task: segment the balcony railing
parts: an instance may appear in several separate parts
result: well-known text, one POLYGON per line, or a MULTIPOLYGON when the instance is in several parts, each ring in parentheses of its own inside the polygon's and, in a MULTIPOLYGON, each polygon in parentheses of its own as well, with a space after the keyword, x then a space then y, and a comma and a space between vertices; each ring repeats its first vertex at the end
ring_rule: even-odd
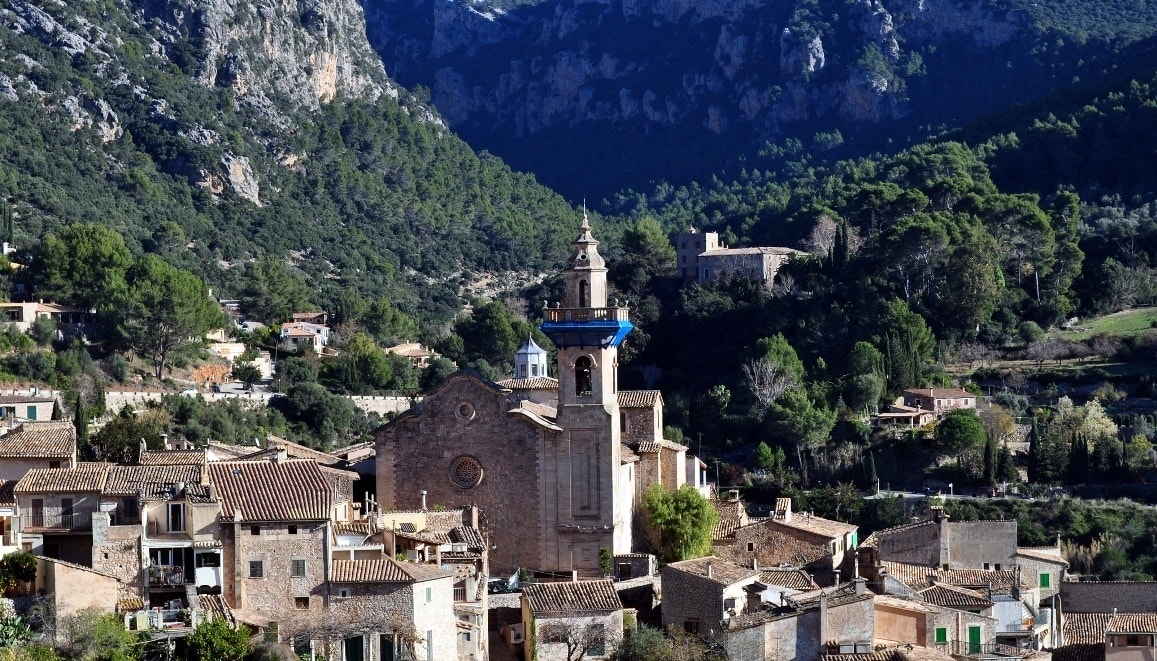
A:
POLYGON ((543 310, 545 322, 555 323, 601 321, 616 322, 629 320, 629 310, 625 308, 547 308, 543 310))
POLYGON ((1021 652, 1018 648, 1007 645, 995 643, 975 643, 967 641, 955 640, 943 643, 935 643, 935 649, 953 656, 990 659, 1005 658, 1020 658, 1021 652))
POLYGON ((466 595, 466 589, 463 585, 463 587, 453 587, 453 601, 457 603, 465 602, 467 600, 466 595))
POLYGON ((71 513, 44 511, 36 511, 25 514, 25 529, 62 530, 92 530, 92 515, 94 510, 75 510, 71 513))
POLYGON ((150 587, 178 586, 182 586, 186 584, 185 572, 183 567, 177 566, 155 565, 148 567, 148 583, 150 587))

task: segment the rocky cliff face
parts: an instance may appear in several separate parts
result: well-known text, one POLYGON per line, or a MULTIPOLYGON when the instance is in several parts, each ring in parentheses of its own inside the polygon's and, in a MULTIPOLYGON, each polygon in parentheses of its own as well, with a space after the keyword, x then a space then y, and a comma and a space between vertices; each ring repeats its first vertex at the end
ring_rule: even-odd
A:
MULTIPOLYGON (((178 103, 134 74, 124 60, 126 42, 132 42, 134 55, 174 60, 204 88, 229 89, 236 108, 246 107, 280 130, 290 130, 295 112, 314 110, 338 97, 375 99, 384 94, 397 96, 398 90, 387 78, 380 60, 365 37, 364 14, 355 0, 170 0, 129 1, 116 4, 123 14, 113 21, 109 12, 87 18, 84 4, 69 12, 62 3, 13 0, 0 6, 0 21, 13 33, 35 36, 45 47, 45 52, 60 51, 71 57, 93 63, 93 75, 116 85, 129 85, 136 100, 152 105, 154 118, 161 123, 180 124, 178 103)), ((0 77, 0 97, 11 102, 32 96, 69 118, 74 129, 95 129, 103 143, 119 140, 125 134, 117 113, 104 98, 74 94, 61 98, 40 89, 32 80, 47 64, 21 52, 0 77)), ((180 132, 186 140, 221 153, 216 163, 199 166, 176 162, 169 167, 214 194, 230 193, 260 205, 260 182, 248 158, 223 146, 214 130, 197 124, 180 132)), ((277 138, 266 135, 265 141, 271 145, 277 138)))
POLYGON ((582 148, 558 136, 568 134, 576 141, 615 141, 615 136, 672 133, 672 139, 699 141, 722 137, 753 145, 792 133, 792 125, 864 127, 902 119, 913 113, 909 88, 912 77, 922 75, 920 50, 952 40, 978 50, 996 48, 1012 39, 1026 24, 1022 17, 1000 13, 978 0, 796 0, 777 4, 760 0, 555 0, 503 9, 468 0, 410 0, 406 2, 367 1, 367 31, 391 75, 406 85, 425 84, 442 115, 470 140, 519 163, 508 141, 517 137, 553 152, 582 148), (549 144, 538 139, 550 134, 549 144))

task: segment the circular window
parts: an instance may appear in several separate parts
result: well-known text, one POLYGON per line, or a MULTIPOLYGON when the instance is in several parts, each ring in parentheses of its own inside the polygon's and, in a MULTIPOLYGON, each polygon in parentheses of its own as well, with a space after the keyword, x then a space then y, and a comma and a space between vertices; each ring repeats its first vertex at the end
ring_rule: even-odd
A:
POLYGON ((461 402, 458 406, 454 414, 461 419, 465 420, 469 420, 473 418, 475 413, 474 407, 468 402, 461 402))
POLYGON ((483 470, 481 464, 473 456, 463 455, 453 460, 450 466, 450 479, 457 486, 461 488, 468 489, 478 485, 481 481, 483 476, 483 470))

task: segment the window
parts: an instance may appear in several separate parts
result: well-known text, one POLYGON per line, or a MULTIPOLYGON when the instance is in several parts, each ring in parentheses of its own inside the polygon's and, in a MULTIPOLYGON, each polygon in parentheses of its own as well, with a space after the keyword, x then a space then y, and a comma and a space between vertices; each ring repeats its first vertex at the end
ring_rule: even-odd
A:
POLYGON ((304 610, 309 609, 310 604, 310 600, 308 596, 298 596, 294 598, 294 605, 295 609, 304 610))
POLYGON ((60 461, 55 461, 55 460, 49 462, 49 468, 52 469, 58 469, 62 466, 60 461))
POLYGON ((575 362, 575 394, 581 396, 592 394, 592 363, 589 357, 585 356, 580 356, 575 362))
POLYGON ((259 560, 253 560, 249 562, 249 578, 264 578, 263 561, 259 560))
POLYGON ((588 627, 588 634, 587 638, 589 645, 585 656, 603 656, 606 652, 606 646, 604 624, 593 624, 588 627))
POLYGON ((337 596, 340 599, 348 599, 350 596, 350 588, 339 588, 337 596))
POLYGON ((291 562, 290 573, 291 577, 302 577, 306 576, 306 559, 293 559, 291 562))
POLYGON ((168 528, 169 532, 185 532, 184 507, 184 503, 169 503, 168 508, 168 528))
POLYGON ((432 603, 432 587, 425 587, 425 603, 432 603))
POLYGON ((1039 581, 1038 585, 1042 588, 1049 588, 1051 584, 1051 575, 1046 572, 1039 572, 1039 581))
POLYGON ((736 608, 736 598, 724 598, 724 610, 730 610, 736 608))
POLYGON ((261 529, 259 525, 254 525, 252 526, 251 527, 251 535, 257 536, 261 534, 261 529))
POLYGON ((552 643, 550 644, 563 643, 566 641, 566 626, 561 624, 549 624, 544 627, 542 635, 542 639, 544 643, 552 643))
POLYGON ((433 630, 426 630, 426 655, 427 661, 434 661, 433 651, 434 645, 433 638, 434 634, 433 630))
POLYGON ((583 308, 590 307, 589 286, 585 280, 580 280, 579 285, 579 296, 578 307, 583 308))
POLYGON ((686 632, 694 635, 698 635, 699 631, 699 618, 690 618, 685 621, 683 627, 686 632))
POLYGON ((298 526, 294 524, 290 524, 287 528, 287 534, 294 535, 298 534, 298 526))
POLYGON ((747 545, 747 551, 750 552, 754 552, 755 548, 755 546, 754 542, 748 542, 747 545))
POLYGON ((940 644, 945 644, 948 642, 947 635, 947 627, 935 627, 935 643, 940 644))
POLYGON ((983 568, 985 571, 990 570, 990 563, 986 563, 988 562, 984 563, 983 564, 983 568))

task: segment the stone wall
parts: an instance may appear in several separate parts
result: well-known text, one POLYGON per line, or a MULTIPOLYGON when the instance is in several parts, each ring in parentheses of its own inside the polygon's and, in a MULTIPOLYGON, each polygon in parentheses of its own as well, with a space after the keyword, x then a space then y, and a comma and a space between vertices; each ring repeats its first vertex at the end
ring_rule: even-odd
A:
POLYGON ((1111 613, 1115 609, 1121 612, 1157 612, 1157 582, 1115 581, 1111 582, 1065 582, 1061 584, 1060 592, 1064 611, 1069 612, 1094 613, 1111 613))
MULTIPOLYGON (((114 415, 126 405, 135 408, 146 406, 149 402, 159 402, 162 396, 176 394, 171 391, 153 390, 125 390, 106 392, 106 409, 108 413, 114 415)), ((375 413, 383 416, 389 413, 398 413, 408 410, 414 400, 408 396, 347 396, 361 410, 367 413, 375 413)), ((199 395, 209 402, 217 402, 227 400, 237 401, 240 405, 256 408, 268 406, 269 402, 277 394, 265 392, 228 393, 203 392, 199 395)))
MULTIPOLYGON (((276 619, 278 614, 300 611, 295 602, 296 597, 308 598, 309 611, 321 611, 325 606, 325 547, 328 525, 320 523, 296 523, 296 533, 290 533, 287 523, 258 523, 244 522, 234 526, 234 535, 236 573, 239 577, 240 596, 235 603, 238 607, 276 619), (291 564, 293 560, 306 560, 305 575, 300 577, 291 576, 291 564), (262 561, 262 577, 252 577, 250 568, 251 561, 262 561)), ((223 567, 228 582, 229 567, 223 567)))
POLYGON ((145 598, 142 558, 140 543, 141 530, 140 525, 109 526, 109 514, 101 512, 93 515, 93 532, 92 567, 97 570, 115 576, 119 582, 119 598, 132 597, 145 598))
POLYGON ((741 527, 735 531, 735 543, 716 546, 716 554, 744 566, 753 567, 753 562, 757 560, 760 567, 774 567, 783 563, 807 569, 823 585, 830 584, 835 567, 826 538, 783 526, 769 520, 741 527))
POLYGON ((967 522, 949 522, 948 527, 948 558, 940 560, 953 569, 983 569, 987 563, 989 568, 995 569, 998 564, 1004 569, 1011 569, 1016 560, 1017 521, 969 521, 967 522))
POLYGON ((895 561, 930 566, 940 566, 941 526, 933 522, 926 523, 881 533, 877 537, 878 559, 884 561, 895 561))
POLYGON ((981 630, 981 642, 986 644, 994 641, 998 622, 995 618, 986 616, 976 613, 946 608, 940 608, 928 632, 928 639, 924 645, 931 647, 935 645, 935 631, 938 627, 947 629, 946 634, 948 641, 968 641, 968 628, 975 626, 979 626, 981 630))
MULTIPOLYGON (((543 497, 542 454, 547 443, 557 443, 558 436, 520 415, 511 415, 504 392, 465 374, 449 379, 423 402, 421 407, 380 429, 377 436, 377 498, 383 510, 418 510, 423 506, 421 491, 425 490, 427 507, 459 508, 475 503, 485 515, 484 525, 494 546, 490 556, 492 575, 509 575, 518 567, 543 568, 543 521, 549 511, 552 531, 556 512, 547 510, 543 497), (450 479, 453 467, 473 458, 481 474, 474 486, 460 486, 450 479)), ((559 559, 555 559, 569 566, 570 557, 559 559)), ((460 481, 471 476, 463 473, 456 476, 460 481)))

